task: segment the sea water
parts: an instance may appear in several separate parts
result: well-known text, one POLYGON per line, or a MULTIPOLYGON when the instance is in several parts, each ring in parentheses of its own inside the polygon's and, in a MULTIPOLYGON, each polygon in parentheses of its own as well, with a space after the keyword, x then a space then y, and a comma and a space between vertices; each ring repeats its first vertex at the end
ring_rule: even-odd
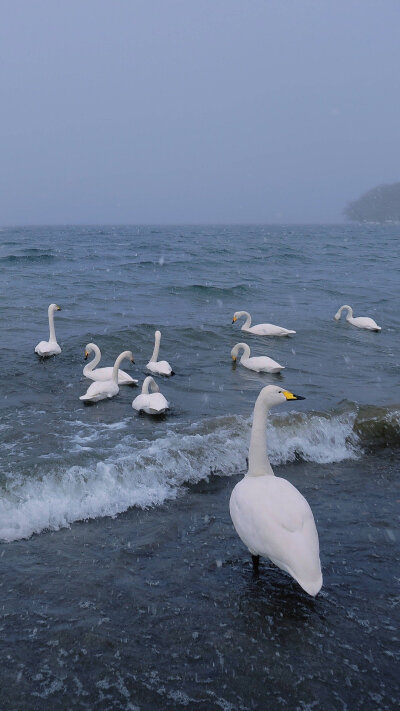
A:
POLYGON ((5 709, 227 708, 393 708, 400 691, 393 667, 398 648, 395 617, 398 588, 398 449, 400 441, 398 225, 337 226, 26 227, 2 229, 0 253, 1 304, 0 515, 4 651, 7 661, 0 699, 5 709), (272 382, 307 398, 272 411, 267 435, 270 458, 279 475, 289 478, 311 502, 320 536, 324 589, 313 602, 283 573, 265 561, 259 579, 253 581, 247 553, 231 526, 228 509, 230 490, 245 471, 253 404, 261 388, 272 382), (116 398, 87 407, 78 399, 91 383, 82 376, 86 343, 95 341, 102 351, 102 365, 111 365, 122 350, 132 350, 136 365, 121 365, 141 383, 154 346, 154 330, 162 330, 160 358, 170 362, 176 375, 157 380, 171 410, 160 420, 136 415, 130 404, 140 389, 122 386, 116 398), (257 374, 231 363, 230 348, 240 340, 249 343, 252 355, 268 355, 286 367, 280 375, 257 374), (267 338, 246 334, 231 319, 235 310, 249 310, 255 323, 270 322, 297 331, 291 338, 267 338), (53 301, 61 306, 54 319, 61 355, 41 361, 34 353, 35 343, 48 338, 47 306, 53 301), (332 317, 343 303, 351 304, 355 315, 372 316, 383 329, 380 333, 362 331, 332 317))

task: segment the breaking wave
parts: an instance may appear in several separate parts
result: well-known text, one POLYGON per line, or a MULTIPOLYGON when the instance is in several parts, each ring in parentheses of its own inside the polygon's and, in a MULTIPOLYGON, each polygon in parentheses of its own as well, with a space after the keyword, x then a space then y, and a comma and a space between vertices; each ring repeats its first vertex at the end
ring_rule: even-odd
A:
MULTIPOLYGON (((182 431, 171 430, 163 437, 153 441, 135 439, 131 433, 123 435, 124 425, 120 424, 121 438, 116 446, 99 452, 99 442, 103 439, 94 426, 91 432, 82 432, 82 423, 77 422, 72 444, 87 455, 92 452, 86 465, 63 466, 59 460, 44 461, 29 471, 29 475, 15 472, 6 477, 0 501, 0 538, 6 542, 30 537, 34 533, 63 528, 76 521, 116 515, 134 506, 144 508, 158 505, 179 495, 187 486, 207 479, 210 475, 231 476, 245 470, 251 420, 237 416, 205 420, 182 431)), ((400 410, 385 408, 356 408, 324 414, 316 413, 273 415, 268 432, 268 448, 271 461, 275 465, 301 460, 325 464, 360 457, 365 451, 382 447, 400 445, 400 410)))

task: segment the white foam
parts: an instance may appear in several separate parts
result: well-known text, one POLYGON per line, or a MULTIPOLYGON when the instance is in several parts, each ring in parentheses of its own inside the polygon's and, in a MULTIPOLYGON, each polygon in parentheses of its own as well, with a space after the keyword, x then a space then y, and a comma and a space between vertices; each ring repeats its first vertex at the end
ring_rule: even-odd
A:
MULTIPOLYGON (((251 422, 239 417, 228 417, 200 423, 194 433, 192 425, 189 435, 172 430, 166 436, 153 441, 134 441, 131 435, 126 435, 107 457, 86 466, 65 467, 51 463, 52 468, 37 475, 9 477, 0 501, 0 539, 7 541, 18 540, 46 530, 57 530, 76 521, 116 515, 134 506, 144 508, 158 505, 177 496, 187 484, 207 479, 211 472, 228 477, 245 470, 251 422)), ((320 415, 296 415, 284 418, 274 417, 268 430, 268 446, 272 464, 280 464, 293 460, 299 456, 305 460, 323 463, 338 461, 357 456, 356 444, 352 436, 354 416, 349 415, 326 418, 320 415)))

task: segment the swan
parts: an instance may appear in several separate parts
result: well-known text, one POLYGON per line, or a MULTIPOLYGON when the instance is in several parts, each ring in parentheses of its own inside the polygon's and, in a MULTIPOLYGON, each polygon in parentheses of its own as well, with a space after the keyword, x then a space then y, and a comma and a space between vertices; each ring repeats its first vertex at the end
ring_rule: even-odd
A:
POLYGON ((155 333, 155 344, 152 356, 146 366, 147 370, 156 375, 161 375, 170 376, 175 375, 170 365, 167 361, 157 361, 160 345, 161 337, 161 333, 158 329, 155 333))
POLYGON ((245 316, 246 318, 245 323, 242 325, 241 330, 257 335, 272 336, 285 336, 296 333, 296 331, 287 329, 268 323, 251 326, 251 317, 249 313, 245 311, 239 311, 234 313, 232 323, 235 323, 240 317, 245 316))
POLYGON ((245 343, 238 343, 233 347, 231 353, 232 359, 235 363, 236 361, 239 350, 244 350, 240 358, 240 364, 249 369, 258 372, 278 373, 285 368, 284 367, 272 359, 266 356, 250 357, 250 347, 245 343))
POLYGON ((290 574, 308 594, 315 596, 322 587, 322 576, 319 555, 319 544, 318 535, 311 509, 305 498, 288 480, 275 476, 268 459, 265 433, 268 412, 271 407, 289 400, 299 400, 303 398, 274 385, 268 385, 262 389, 255 402, 249 453, 248 472, 234 488, 230 498, 230 514, 237 533, 252 555, 253 567, 257 571, 260 556, 267 557, 280 568, 290 574))
POLYGON ((56 337, 54 323, 54 313, 61 310, 61 307, 55 304, 50 304, 48 308, 49 332, 49 341, 43 341, 39 342, 35 348, 35 353, 42 357, 46 357, 54 355, 61 353, 61 348, 57 342, 56 337))
POLYGON ((353 317, 353 311, 351 307, 347 305, 343 305, 337 312, 334 317, 335 320, 339 320, 343 310, 347 310, 347 314, 346 319, 350 324, 358 328, 375 331, 381 331, 381 327, 370 317, 353 317))
MULTIPOLYGON (((103 381, 112 379, 113 367, 108 367, 96 368, 101 358, 101 352, 98 346, 93 343, 86 344, 85 353, 85 361, 92 351, 95 355, 94 359, 85 366, 83 370, 83 375, 89 379, 96 381, 103 381)), ((118 385, 138 385, 138 380, 133 378, 123 370, 118 370, 118 385)))
POLYGON ((86 393, 78 398, 85 402, 96 402, 106 398, 110 398, 118 394, 119 390, 118 381, 119 364, 126 358, 130 360, 133 364, 134 362, 133 356, 131 351, 123 351, 117 358, 112 369, 112 376, 110 379, 93 382, 89 387, 86 393))
POLYGON ((139 412, 142 411, 152 415, 158 415, 163 413, 168 409, 169 404, 165 397, 159 391, 159 386, 154 380, 152 376, 147 376, 144 381, 142 387, 142 393, 133 400, 132 407, 139 412), (149 394, 149 387, 151 391, 149 394))

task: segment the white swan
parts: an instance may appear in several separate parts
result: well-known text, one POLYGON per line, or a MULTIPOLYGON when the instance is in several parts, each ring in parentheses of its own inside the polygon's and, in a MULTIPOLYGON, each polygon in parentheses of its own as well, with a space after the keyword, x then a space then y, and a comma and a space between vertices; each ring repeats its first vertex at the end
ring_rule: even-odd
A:
POLYGON ((149 362, 147 363, 146 368, 152 373, 156 375, 161 375, 170 376, 175 375, 170 365, 167 361, 157 361, 160 345, 161 337, 161 333, 158 329, 155 333, 155 344, 153 352, 149 362))
POLYGON ((266 356, 250 357, 250 347, 245 343, 238 343, 233 347, 231 353, 232 359, 235 363, 240 350, 244 350, 240 358, 240 364, 249 369, 258 372, 278 373, 285 368, 284 367, 272 359, 266 356))
POLYGON ((232 323, 236 322, 238 318, 245 316, 246 320, 240 329, 243 331, 258 335, 271 336, 285 336, 296 333, 296 331, 287 329, 271 324, 267 323, 251 326, 251 317, 249 313, 245 311, 239 311, 234 313, 232 323))
POLYGON ((169 404, 165 397, 159 391, 159 386, 154 380, 152 376, 147 376, 144 381, 142 387, 142 394, 135 398, 132 403, 132 407, 138 411, 142 411, 152 415, 158 415, 163 413, 168 409, 169 404), (149 387, 151 391, 149 394, 149 387))
POLYGON ((268 385, 262 389, 255 403, 249 453, 249 463, 247 475, 233 488, 230 500, 230 514, 237 533, 252 555, 254 569, 258 568, 259 556, 267 557, 280 568, 290 574, 309 595, 316 596, 322 585, 322 576, 319 555, 319 541, 313 515, 308 502, 292 484, 285 479, 275 476, 268 459, 265 432, 267 424, 267 417, 270 407, 291 400, 304 399, 276 386, 268 385))
POLYGON ((347 310, 347 314, 346 319, 349 323, 356 327, 363 329, 375 331, 381 331, 381 327, 370 317, 353 317, 353 311, 351 307, 347 305, 343 305, 337 312, 334 317, 335 320, 339 320, 343 310, 347 310))
POLYGON ((61 353, 61 348, 57 342, 56 337, 54 323, 54 313, 62 308, 55 304, 50 304, 48 308, 49 332, 49 341, 43 341, 39 342, 35 348, 35 352, 42 357, 46 357, 54 355, 61 353))
MULTIPOLYGON (((108 367, 96 368, 101 358, 101 352, 98 346, 93 343, 86 344, 85 353, 85 361, 92 351, 95 355, 94 359, 85 366, 83 370, 83 374, 85 377, 94 381, 103 381, 112 379, 113 367, 108 367)), ((118 385, 138 385, 138 380, 133 378, 123 370, 119 369, 118 372, 118 385)))
POLYGON ((106 380, 93 382, 89 387, 86 393, 78 398, 85 402, 96 402, 106 398, 110 398, 118 394, 119 390, 118 382, 118 372, 120 363, 126 358, 129 359, 133 363, 134 361, 133 356, 131 351, 123 351, 117 358, 112 369, 112 378, 106 380))

